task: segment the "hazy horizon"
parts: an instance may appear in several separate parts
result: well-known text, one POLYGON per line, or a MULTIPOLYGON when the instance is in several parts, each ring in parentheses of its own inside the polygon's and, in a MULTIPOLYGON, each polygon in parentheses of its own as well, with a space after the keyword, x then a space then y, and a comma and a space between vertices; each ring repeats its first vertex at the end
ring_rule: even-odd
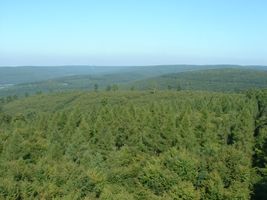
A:
POLYGON ((251 67, 255 66, 260 67, 267 67, 267 63, 266 65, 256 64, 243 65, 241 64, 227 64, 221 63, 217 64, 213 63, 215 64, 157 64, 137 65, 99 65, 81 64, 72 64, 54 65, 0 65, 0 68, 9 67, 13 68, 20 67, 144 67, 163 66, 227 66, 234 66, 247 67, 251 67))
POLYGON ((207 65, 225 63, 244 65, 267 65, 267 42, 266 38, 267 32, 267 2, 262 0, 248 1, 239 0, 235 1, 219 1, 205 0, 196 2, 192 0, 179 2, 174 0, 160 1, 127 1, 119 0, 109 1, 105 0, 95 1, 86 1, 82 0, 72 1, 55 1, 49 0, 41 2, 30 0, 20 1, 16 0, 0 1, 0 66, 26 66, 86 65, 105 66, 134 66, 175 64, 179 63, 207 65))

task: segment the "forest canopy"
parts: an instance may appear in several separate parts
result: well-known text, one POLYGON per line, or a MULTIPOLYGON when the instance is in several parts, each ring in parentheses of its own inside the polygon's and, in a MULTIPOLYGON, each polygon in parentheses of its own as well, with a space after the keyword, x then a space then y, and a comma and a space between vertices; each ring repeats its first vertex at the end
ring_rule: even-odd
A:
POLYGON ((186 200, 209 199, 264 199, 266 195, 266 185, 267 177, 266 158, 267 130, 266 126, 267 106, 266 90, 253 90, 242 94, 229 94, 209 92, 170 91, 142 92, 135 91, 123 92, 118 91, 98 92, 77 92, 59 93, 46 95, 40 94, 15 100, 1 102, 0 127, 0 199, 141 199, 182 199, 186 200))

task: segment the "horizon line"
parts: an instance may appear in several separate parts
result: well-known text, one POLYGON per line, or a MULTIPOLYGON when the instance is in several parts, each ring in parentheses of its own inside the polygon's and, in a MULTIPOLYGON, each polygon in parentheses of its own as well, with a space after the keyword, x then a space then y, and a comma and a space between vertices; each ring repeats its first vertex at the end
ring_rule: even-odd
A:
POLYGON ((0 65, 0 67, 15 67, 13 68, 20 67, 71 67, 75 66, 84 67, 145 67, 164 66, 245 66, 243 67, 252 66, 267 66, 267 65, 261 64, 247 64, 249 65, 243 64, 228 64, 218 63, 216 64, 158 64, 140 65, 101 65, 83 64, 71 64, 53 65, 0 65))

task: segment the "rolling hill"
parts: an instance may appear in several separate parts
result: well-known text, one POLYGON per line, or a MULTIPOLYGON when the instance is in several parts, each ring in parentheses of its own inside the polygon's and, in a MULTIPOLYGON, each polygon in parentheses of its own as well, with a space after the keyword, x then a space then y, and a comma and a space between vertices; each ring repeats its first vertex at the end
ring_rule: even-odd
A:
POLYGON ((247 69, 229 68, 224 69, 197 70, 196 71, 184 72, 164 75, 157 77, 147 79, 134 82, 134 83, 129 84, 138 90, 157 89, 169 89, 198 90, 221 91, 240 91, 255 88, 267 88, 267 71, 247 69))
MULTIPOLYGON (((25 94, 34 94, 37 92, 51 92, 81 90, 86 90, 90 91, 95 90, 106 90, 107 87, 112 87, 113 84, 121 90, 153 90, 157 89, 164 90, 197 90, 220 91, 229 91, 227 92, 241 91, 254 88, 267 88, 267 71, 261 70, 244 69, 236 68, 225 68, 202 70, 192 70, 184 72, 184 71, 177 73, 168 73, 171 69, 171 68, 160 71, 152 72, 146 71, 138 70, 130 72, 120 72, 108 74, 82 75, 68 76, 44 81, 29 83, 19 84, 0 89, 0 96, 8 96, 17 95, 21 96, 25 94), (162 73, 163 75, 157 76, 162 73)), ((175 66, 172 70, 179 70, 175 66)))
POLYGON ((152 77, 170 73, 174 73, 186 71, 209 69, 228 68, 250 68, 262 70, 267 70, 267 66, 251 66, 229 65, 166 65, 144 66, 93 66, 81 65, 83 66, 76 65, 70 66, 30 66, 8 67, 0 67, 0 86, 13 84, 29 83, 43 81, 62 77, 80 75, 98 75, 118 73, 123 73, 132 72, 141 74, 152 77))
MULTIPOLYGON (((34 67, 0 67, 0 96, 20 95, 24 93, 33 93, 37 91, 44 91, 44 92, 57 90, 57 91, 69 89, 88 88, 90 89, 95 82, 100 85, 119 83, 124 82, 128 78, 127 82, 135 80, 139 80, 158 76, 170 73, 174 73, 202 69, 212 69, 224 67, 226 65, 159 65, 157 66, 129 66, 125 67, 121 66, 111 66, 107 67, 103 66, 66 66, 34 67), (77 84, 70 86, 70 88, 61 86, 67 86, 64 82, 65 77, 67 81, 78 83, 81 78, 81 82, 86 79, 85 85, 77 84)), ((235 68, 241 66, 227 65, 228 67, 235 68)))

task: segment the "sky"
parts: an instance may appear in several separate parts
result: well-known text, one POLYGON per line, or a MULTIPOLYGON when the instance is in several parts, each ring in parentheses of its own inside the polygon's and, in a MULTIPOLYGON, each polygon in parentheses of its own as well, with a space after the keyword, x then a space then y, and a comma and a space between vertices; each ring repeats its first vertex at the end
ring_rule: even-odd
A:
POLYGON ((0 0, 0 66, 39 65, 145 65, 170 64, 218 64, 267 65, 267 0, 262 0, 0 0))

